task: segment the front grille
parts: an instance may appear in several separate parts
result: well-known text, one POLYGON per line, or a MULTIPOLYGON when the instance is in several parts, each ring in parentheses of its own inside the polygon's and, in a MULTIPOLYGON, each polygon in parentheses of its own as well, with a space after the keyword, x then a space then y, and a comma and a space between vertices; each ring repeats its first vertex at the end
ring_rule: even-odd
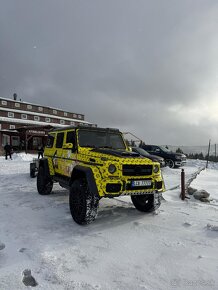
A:
POLYGON ((152 174, 152 165, 123 165, 123 175, 126 176, 147 176, 152 174))

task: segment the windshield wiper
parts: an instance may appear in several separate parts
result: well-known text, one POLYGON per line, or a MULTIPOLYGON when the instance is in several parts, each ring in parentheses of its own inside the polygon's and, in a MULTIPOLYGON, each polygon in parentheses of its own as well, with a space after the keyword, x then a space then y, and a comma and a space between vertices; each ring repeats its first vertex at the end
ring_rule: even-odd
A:
POLYGON ((105 149, 103 148, 109 149, 113 149, 113 147, 111 146, 98 146, 98 148, 102 148, 105 149))

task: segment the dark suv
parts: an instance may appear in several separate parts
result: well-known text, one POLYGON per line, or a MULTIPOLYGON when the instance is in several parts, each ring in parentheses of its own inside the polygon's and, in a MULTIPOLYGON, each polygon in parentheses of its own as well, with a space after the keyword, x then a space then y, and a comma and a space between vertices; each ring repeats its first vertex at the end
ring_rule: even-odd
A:
POLYGON ((164 158, 167 167, 168 166, 171 168, 183 166, 186 162, 186 155, 179 153, 172 152, 172 151, 168 149, 163 146, 151 145, 142 144, 140 147, 147 151, 149 153, 153 155, 156 155, 164 158))

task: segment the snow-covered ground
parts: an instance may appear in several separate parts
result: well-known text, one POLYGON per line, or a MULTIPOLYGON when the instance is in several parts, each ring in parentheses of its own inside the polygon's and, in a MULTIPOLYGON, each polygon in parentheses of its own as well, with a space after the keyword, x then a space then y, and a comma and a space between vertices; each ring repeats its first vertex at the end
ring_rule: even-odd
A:
MULTIPOLYGON (((95 222, 87 226, 80 226, 73 222, 68 208, 68 192, 57 185, 54 188, 54 193, 48 196, 40 196, 36 189, 36 179, 29 178, 29 164, 34 156, 22 154, 14 155, 12 160, 5 160, 0 156, 0 290, 16 290, 29 288, 22 283, 22 272, 26 269, 31 269, 32 275, 38 283, 37 289, 104 289, 123 289, 127 290, 148 289, 218 289, 218 164, 209 163, 209 168, 202 171, 190 185, 197 189, 205 189, 210 193, 211 203, 203 203, 192 198, 183 201, 179 200, 180 190, 179 186, 181 169, 163 168, 163 174, 167 191, 163 195, 164 199, 160 208, 155 214, 142 214, 135 209, 128 197, 101 200, 98 217, 95 222)), ((201 161, 193 161, 189 160, 184 168, 187 181, 206 164, 201 161)))

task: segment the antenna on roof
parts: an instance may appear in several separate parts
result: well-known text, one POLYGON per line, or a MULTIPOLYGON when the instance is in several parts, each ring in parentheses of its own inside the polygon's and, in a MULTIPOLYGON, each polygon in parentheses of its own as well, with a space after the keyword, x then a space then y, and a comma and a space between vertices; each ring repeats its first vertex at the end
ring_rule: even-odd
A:
POLYGON ((15 92, 13 95, 13 98, 16 102, 17 98, 17 94, 15 92))

